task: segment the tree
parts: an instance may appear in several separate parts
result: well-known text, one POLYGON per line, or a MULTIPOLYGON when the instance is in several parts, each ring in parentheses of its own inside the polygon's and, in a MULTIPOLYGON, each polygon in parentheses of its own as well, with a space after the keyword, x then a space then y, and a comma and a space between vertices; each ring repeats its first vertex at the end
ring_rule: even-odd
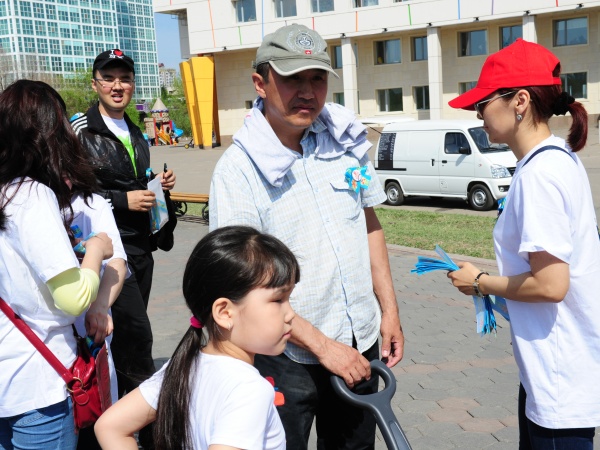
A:
POLYGON ((69 77, 62 77, 55 83, 54 87, 58 91, 65 102, 69 117, 77 113, 85 113, 97 100, 97 96, 91 87, 92 73, 91 67, 87 70, 82 70, 78 71, 69 77))
POLYGON ((161 98, 169 110, 169 116, 178 129, 182 129, 185 135, 190 136, 191 134, 191 122, 188 114, 187 103, 184 95, 182 79, 177 77, 174 83, 174 90, 170 95, 165 88, 161 88, 161 98))

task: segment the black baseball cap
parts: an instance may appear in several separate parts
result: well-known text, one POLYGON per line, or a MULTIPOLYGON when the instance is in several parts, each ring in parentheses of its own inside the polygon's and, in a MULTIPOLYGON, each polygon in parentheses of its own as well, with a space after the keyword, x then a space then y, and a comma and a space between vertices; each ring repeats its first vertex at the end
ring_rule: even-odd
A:
POLYGON ((101 70, 108 65, 112 63, 120 63, 126 67, 135 74, 134 63, 133 59, 125 55, 123 51, 119 49, 112 49, 101 53, 96 58, 93 64, 93 72, 94 74, 97 70, 101 70))

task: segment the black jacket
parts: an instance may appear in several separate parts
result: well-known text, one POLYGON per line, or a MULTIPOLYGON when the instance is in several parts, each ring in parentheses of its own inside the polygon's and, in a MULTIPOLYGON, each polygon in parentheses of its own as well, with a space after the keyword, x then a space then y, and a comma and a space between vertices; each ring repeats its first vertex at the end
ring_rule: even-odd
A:
POLYGON ((140 212, 130 211, 128 207, 127 196, 128 191, 147 189, 146 169, 150 167, 150 153, 148 145, 140 129, 125 114, 125 120, 129 128, 132 145, 134 149, 137 177, 134 171, 131 159, 126 148, 108 128, 102 118, 97 104, 89 109, 86 114, 75 120, 72 124, 74 130, 84 148, 90 156, 100 189, 100 193, 112 206, 114 215, 126 253, 133 255, 147 253, 156 249, 155 245, 150 238, 150 221, 148 212, 140 212))

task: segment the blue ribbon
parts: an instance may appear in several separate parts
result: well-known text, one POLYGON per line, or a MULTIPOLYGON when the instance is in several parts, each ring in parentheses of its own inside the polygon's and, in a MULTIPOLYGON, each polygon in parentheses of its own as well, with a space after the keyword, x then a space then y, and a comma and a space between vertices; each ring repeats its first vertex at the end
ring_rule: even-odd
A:
MULTIPOLYGON (((495 311, 502 315, 507 321, 510 321, 506 301, 503 297, 486 295, 482 297, 473 296, 474 305, 476 310, 477 330, 480 336, 494 332, 495 335, 496 331, 496 320, 494 314, 495 311)), ((436 245, 435 250, 442 259, 433 258, 431 257, 419 256, 415 268, 410 271, 419 275, 438 270, 452 271, 460 269, 439 245, 436 245)))

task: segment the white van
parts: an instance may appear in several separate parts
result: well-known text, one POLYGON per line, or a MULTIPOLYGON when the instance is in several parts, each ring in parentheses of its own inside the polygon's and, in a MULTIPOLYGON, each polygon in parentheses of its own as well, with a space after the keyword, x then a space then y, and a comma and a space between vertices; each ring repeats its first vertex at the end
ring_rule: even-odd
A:
POLYGON ((374 163, 377 174, 387 194, 387 203, 391 205, 401 205, 407 196, 452 197, 466 199, 474 210, 487 210, 492 208, 499 199, 506 197, 516 165, 516 158, 508 146, 504 144, 491 144, 480 120, 420 120, 407 122, 389 124, 383 128, 379 141, 374 163))

